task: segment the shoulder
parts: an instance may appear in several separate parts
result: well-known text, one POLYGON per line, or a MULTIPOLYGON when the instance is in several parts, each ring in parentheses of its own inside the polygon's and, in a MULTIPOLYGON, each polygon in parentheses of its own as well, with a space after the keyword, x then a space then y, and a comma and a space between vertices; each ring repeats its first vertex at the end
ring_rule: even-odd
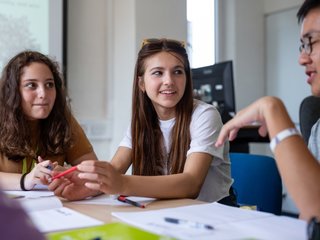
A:
POLYGON ((318 138, 320 134, 320 118, 312 127, 310 133, 309 139, 309 143, 312 142, 317 142, 318 140, 318 138))
POLYGON ((83 127, 82 129, 81 125, 77 119, 71 114, 70 119, 70 126, 72 130, 72 132, 73 134, 78 133, 84 134, 83 127))
POLYGON ((320 132, 320 118, 312 127, 310 133, 309 140, 309 144, 313 142, 314 143, 316 144, 319 138, 320 132))
POLYGON ((211 132, 219 130, 223 125, 222 120, 220 114, 216 108, 214 106, 198 100, 194 100, 194 109, 191 121, 190 128, 191 132, 195 131, 200 132, 211 132))
POLYGON ((198 118, 202 118, 219 119, 217 120, 221 119, 220 114, 216 107, 215 107, 212 105, 196 99, 194 99, 194 108, 193 112, 192 119, 195 120, 198 118))
POLYGON ((79 145, 83 147, 86 146, 91 150, 92 146, 89 141, 84 130, 81 125, 76 119, 74 116, 71 116, 70 125, 71 125, 72 137, 75 145, 79 145))
POLYGON ((311 127, 317 131, 319 131, 320 127, 320 119, 311 127))

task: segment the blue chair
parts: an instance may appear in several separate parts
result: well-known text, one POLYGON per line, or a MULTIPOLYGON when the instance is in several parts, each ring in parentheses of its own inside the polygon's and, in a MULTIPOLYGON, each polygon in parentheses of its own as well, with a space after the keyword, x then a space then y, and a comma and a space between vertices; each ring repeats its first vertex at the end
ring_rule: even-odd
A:
POLYGON ((233 186, 239 205, 247 205, 256 206, 259 211, 269 212, 277 215, 281 215, 282 201, 282 183, 275 161, 272 157, 245 153, 230 153, 231 167, 231 174, 234 180, 233 186))

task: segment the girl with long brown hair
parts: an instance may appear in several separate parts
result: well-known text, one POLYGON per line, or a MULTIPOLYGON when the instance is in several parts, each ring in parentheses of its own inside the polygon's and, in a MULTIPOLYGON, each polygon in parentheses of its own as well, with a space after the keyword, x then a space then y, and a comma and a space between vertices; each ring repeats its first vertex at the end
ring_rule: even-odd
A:
MULTIPOLYGON (((3 69, 0 85, 0 184, 4 190, 30 190, 38 184, 50 185, 52 174, 50 167, 67 164, 75 165, 86 159, 97 159, 92 147, 80 126, 72 114, 66 98, 66 93, 62 76, 59 71, 59 66, 47 56, 35 51, 23 51, 12 58, 3 69)), ((94 191, 85 188, 82 192, 83 196, 92 195, 94 191)), ((72 200, 72 190, 65 189, 64 194, 72 200)), ((53 183, 52 189, 54 190, 60 185, 58 180, 53 183)))
POLYGON ((228 196, 232 180, 230 176, 230 163, 228 157, 228 142, 223 148, 216 148, 214 144, 222 125, 221 118, 217 109, 213 106, 197 100, 193 99, 193 92, 191 71, 186 50, 183 43, 175 40, 163 39, 146 39, 143 44, 137 58, 133 85, 132 108, 132 116, 131 125, 111 162, 101 161, 97 162, 91 161, 84 161, 77 168, 83 172, 78 175, 81 179, 87 180, 85 186, 105 193, 153 197, 158 198, 197 198, 208 201, 216 201, 228 196), (131 165, 132 167, 132 175, 124 175, 131 165))

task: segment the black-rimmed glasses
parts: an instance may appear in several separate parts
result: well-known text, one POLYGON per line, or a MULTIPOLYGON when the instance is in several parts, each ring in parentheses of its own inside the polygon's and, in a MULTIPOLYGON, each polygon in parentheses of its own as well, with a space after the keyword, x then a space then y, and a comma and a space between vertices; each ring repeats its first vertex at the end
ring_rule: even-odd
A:
POLYGON ((318 42, 320 41, 320 39, 313 40, 315 39, 311 36, 308 36, 301 40, 301 45, 299 47, 299 51, 300 53, 304 52, 305 54, 310 55, 312 53, 313 49, 313 45, 318 42))

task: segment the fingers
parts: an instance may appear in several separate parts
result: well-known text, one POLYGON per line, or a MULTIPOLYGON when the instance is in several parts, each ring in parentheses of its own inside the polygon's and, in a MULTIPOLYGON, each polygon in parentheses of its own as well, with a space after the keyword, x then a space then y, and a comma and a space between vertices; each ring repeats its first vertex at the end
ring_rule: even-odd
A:
POLYGON ((53 191, 56 196, 62 197, 70 201, 84 199, 87 197, 95 195, 101 191, 93 191, 87 187, 85 185, 83 181, 74 181, 64 177, 61 177, 61 179, 57 179, 52 182, 48 187, 49 190, 53 191))
POLYGON ((38 160, 39 164, 42 163, 40 164, 50 170, 51 170, 59 163, 54 162, 56 163, 53 163, 49 160, 45 160, 40 156, 38 156, 38 160))
POLYGON ((38 161, 39 163, 44 161, 42 157, 40 156, 38 156, 38 161))
POLYGON ((73 183, 68 179, 63 177, 59 178, 61 179, 57 179, 53 181, 48 185, 48 189, 51 191, 53 191, 55 195, 62 197, 64 196, 62 195, 65 188, 71 184, 73 183))
POLYGON ((228 137, 228 132, 224 131, 221 130, 221 131, 215 144, 215 147, 220 147, 224 144, 228 137))
POLYGON ((216 147, 221 147, 225 142, 225 141, 229 140, 231 141, 235 139, 239 130, 239 126, 238 128, 233 122, 233 120, 231 120, 231 121, 225 124, 222 128, 220 132, 217 140, 215 144, 216 147))
POLYGON ((104 192, 112 186, 114 185, 113 183, 115 180, 112 174, 105 174, 103 175, 95 173, 89 173, 85 172, 83 173, 79 173, 78 176, 81 179, 85 180, 85 186, 91 189, 95 190, 99 190, 104 191, 104 192), (105 190, 102 189, 104 188, 105 190))
POLYGON ((112 178, 114 169, 113 168, 111 164, 107 162, 90 161, 85 161, 82 165, 82 163, 77 166, 77 167, 80 172, 77 176, 81 179, 85 179, 91 181, 101 182, 105 182, 109 180, 108 179, 112 178))
POLYGON ((29 185, 42 184, 48 185, 52 180, 51 181, 52 173, 51 166, 54 166, 58 164, 56 163, 52 164, 50 160, 46 160, 42 159, 39 155, 38 160, 39 162, 33 169, 29 174, 31 176, 27 179, 29 179, 29 185))
MULTIPOLYGON (((263 119, 260 115, 259 112, 259 104, 254 103, 245 108, 241 110, 235 115, 233 119, 232 119, 223 126, 221 130, 218 138, 215 145, 217 147, 221 147, 228 138, 231 141, 235 139, 240 128, 250 125, 259 123, 260 124, 263 119)), ((263 124, 262 123, 262 127, 260 127, 261 133, 266 133, 265 128, 263 124)))
POLYGON ((88 172, 95 173, 103 175, 108 171, 111 171, 109 170, 114 168, 113 167, 109 162, 103 161, 93 161, 89 160, 91 161, 84 161, 77 166, 77 169, 82 172, 88 172))
POLYGON ((119 193, 119 188, 110 182, 103 182, 97 181, 99 182, 85 182, 85 187, 87 187, 89 189, 97 191, 106 193, 107 194, 114 194, 119 193))
POLYGON ((52 166, 54 170, 57 166, 59 166, 58 162, 54 162, 53 161, 52 166))
POLYGON ((86 182, 85 185, 87 188, 94 190, 103 191, 102 188, 103 183, 102 185, 102 183, 98 183, 86 182))
MULTIPOLYGON (((46 185, 47 185, 52 182, 52 180, 51 176, 45 175, 41 175, 40 177, 35 180, 39 179, 40 183, 46 185)), ((38 182, 37 184, 39 184, 38 182)))
POLYGON ((95 190, 101 191, 108 194, 112 194, 119 191, 121 187, 121 174, 117 171, 114 168, 109 162, 103 161, 86 161, 78 165, 79 171, 82 171, 78 174, 78 178, 86 180, 85 186, 90 189, 95 190))

